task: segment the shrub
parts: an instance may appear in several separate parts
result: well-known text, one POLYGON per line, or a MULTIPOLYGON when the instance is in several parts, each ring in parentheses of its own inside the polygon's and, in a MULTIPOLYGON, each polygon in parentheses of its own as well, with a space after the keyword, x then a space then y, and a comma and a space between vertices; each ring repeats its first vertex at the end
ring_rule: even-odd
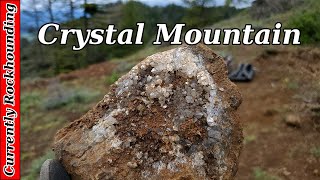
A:
POLYGON ((252 6, 250 8, 250 13, 252 17, 256 19, 260 19, 269 17, 274 14, 284 13, 285 12, 300 5, 303 1, 301 0, 260 0, 256 0, 252 2, 252 6))
POLYGON ((28 92, 30 91, 21 93, 21 102, 20 106, 21 116, 21 127, 22 129, 26 129, 30 124, 30 121, 26 119, 28 119, 34 117, 35 109, 38 108, 41 103, 41 100, 42 96, 40 92, 36 91, 28 92))
POLYGON ((320 9, 316 8, 314 10, 310 11, 306 11, 299 14, 295 16, 290 20, 289 19, 288 26, 291 28, 297 28, 299 29, 301 33, 300 37, 301 43, 308 44, 312 44, 319 43, 320 41, 320 30, 319 32, 320 26, 320 18, 319 13, 320 15, 320 9))
POLYGON ((120 77, 120 76, 117 72, 113 72, 111 75, 106 77, 106 81, 108 85, 110 85, 117 81, 120 77))
POLYGON ((53 82, 49 85, 48 92, 50 93, 48 97, 43 100, 43 106, 44 106, 46 110, 58 109, 64 106, 78 104, 84 104, 89 102, 93 99, 98 95, 98 92, 87 89, 81 88, 80 90, 79 88, 69 89, 64 87, 58 82, 53 82))

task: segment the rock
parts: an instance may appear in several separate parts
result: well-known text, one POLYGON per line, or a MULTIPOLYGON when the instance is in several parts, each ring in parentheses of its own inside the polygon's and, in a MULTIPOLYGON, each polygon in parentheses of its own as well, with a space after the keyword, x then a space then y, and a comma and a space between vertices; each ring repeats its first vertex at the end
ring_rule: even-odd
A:
POLYGON ((287 168, 283 168, 282 171, 283 175, 287 177, 289 177, 291 174, 292 173, 288 171, 287 168))
POLYGON ((301 120, 299 116, 292 114, 288 114, 285 118, 285 122, 288 126, 297 127, 301 127, 301 120))
POLYGON ((202 45, 195 46, 185 46, 149 56, 111 86, 110 92, 91 110, 85 115, 59 131, 55 137, 54 148, 56 156, 61 162, 72 177, 80 179, 212 179, 233 179, 237 171, 238 161, 243 139, 242 130, 236 116, 235 111, 241 103, 241 96, 235 85, 228 79, 226 66, 222 58, 217 55, 211 50, 202 45))

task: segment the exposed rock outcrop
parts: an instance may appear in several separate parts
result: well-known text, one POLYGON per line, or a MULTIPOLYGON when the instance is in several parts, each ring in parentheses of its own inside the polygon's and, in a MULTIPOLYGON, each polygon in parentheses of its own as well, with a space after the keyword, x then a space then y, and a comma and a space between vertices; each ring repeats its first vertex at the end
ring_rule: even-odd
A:
POLYGON ((57 157, 65 167, 69 174, 78 179, 210 179, 233 179, 237 170, 237 165, 242 143, 242 131, 236 116, 235 111, 241 102, 241 97, 235 85, 228 79, 226 66, 222 58, 217 55, 211 50, 202 45, 195 46, 184 46, 149 56, 111 86, 110 92, 91 110, 81 118, 58 132, 55 138, 54 149, 57 157))

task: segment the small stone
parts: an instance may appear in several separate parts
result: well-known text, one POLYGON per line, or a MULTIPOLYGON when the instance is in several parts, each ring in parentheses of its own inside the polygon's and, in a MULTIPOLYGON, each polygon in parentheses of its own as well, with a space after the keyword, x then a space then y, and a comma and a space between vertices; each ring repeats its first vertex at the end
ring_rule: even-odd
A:
POLYGON ((143 112, 145 110, 145 106, 143 104, 139 104, 137 107, 137 110, 141 112, 143 112))
POLYGON ((142 152, 138 152, 136 155, 137 158, 140 159, 142 158, 143 154, 142 152))
POLYGON ((198 119, 202 118, 204 115, 202 112, 198 112, 195 114, 195 118, 198 119))
POLYGON ((208 131, 208 136, 212 138, 214 138, 218 140, 221 139, 221 132, 211 129, 208 131))
POLYGON ((190 96, 186 96, 186 102, 189 103, 194 103, 194 99, 190 96))
POLYGON ((179 129, 177 125, 174 125, 173 128, 174 131, 179 131, 179 129))
POLYGON ((146 68, 146 65, 142 64, 141 67, 142 70, 146 70, 147 66, 146 68))
POLYGON ((301 127, 301 120, 299 116, 292 114, 290 114, 285 117, 285 122, 288 126, 295 127, 301 127))
POLYGON ((133 168, 137 168, 138 166, 136 162, 128 162, 127 165, 128 167, 133 168))
POLYGON ((152 79, 152 76, 149 75, 147 78, 147 80, 149 83, 152 79))
POLYGON ((177 135, 173 135, 175 136, 169 136, 169 140, 173 142, 176 142, 180 140, 180 137, 177 135))
POLYGON ((289 176, 291 175, 291 171, 290 173, 286 168, 283 168, 283 175, 288 177, 289 176))

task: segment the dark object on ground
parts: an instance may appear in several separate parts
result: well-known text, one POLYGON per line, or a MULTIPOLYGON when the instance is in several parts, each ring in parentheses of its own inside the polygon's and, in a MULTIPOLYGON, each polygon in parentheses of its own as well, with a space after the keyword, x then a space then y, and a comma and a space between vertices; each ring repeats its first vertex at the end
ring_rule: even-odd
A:
POLYGON ((239 64, 238 68, 236 70, 229 73, 229 79, 232 81, 238 81, 247 82, 252 80, 254 76, 254 69, 252 65, 250 64, 239 64))
POLYGON ((252 65, 250 64, 245 64, 243 63, 239 64, 237 69, 233 70, 233 57, 230 55, 228 55, 224 57, 224 60, 227 66, 229 76, 228 74, 228 76, 231 81, 238 82, 248 82, 252 80, 253 80, 254 74, 254 69, 252 65))
POLYGON ((40 180, 70 180, 70 178, 69 176, 62 165, 60 163, 58 160, 48 159, 42 164, 42 165, 40 173, 40 180))

